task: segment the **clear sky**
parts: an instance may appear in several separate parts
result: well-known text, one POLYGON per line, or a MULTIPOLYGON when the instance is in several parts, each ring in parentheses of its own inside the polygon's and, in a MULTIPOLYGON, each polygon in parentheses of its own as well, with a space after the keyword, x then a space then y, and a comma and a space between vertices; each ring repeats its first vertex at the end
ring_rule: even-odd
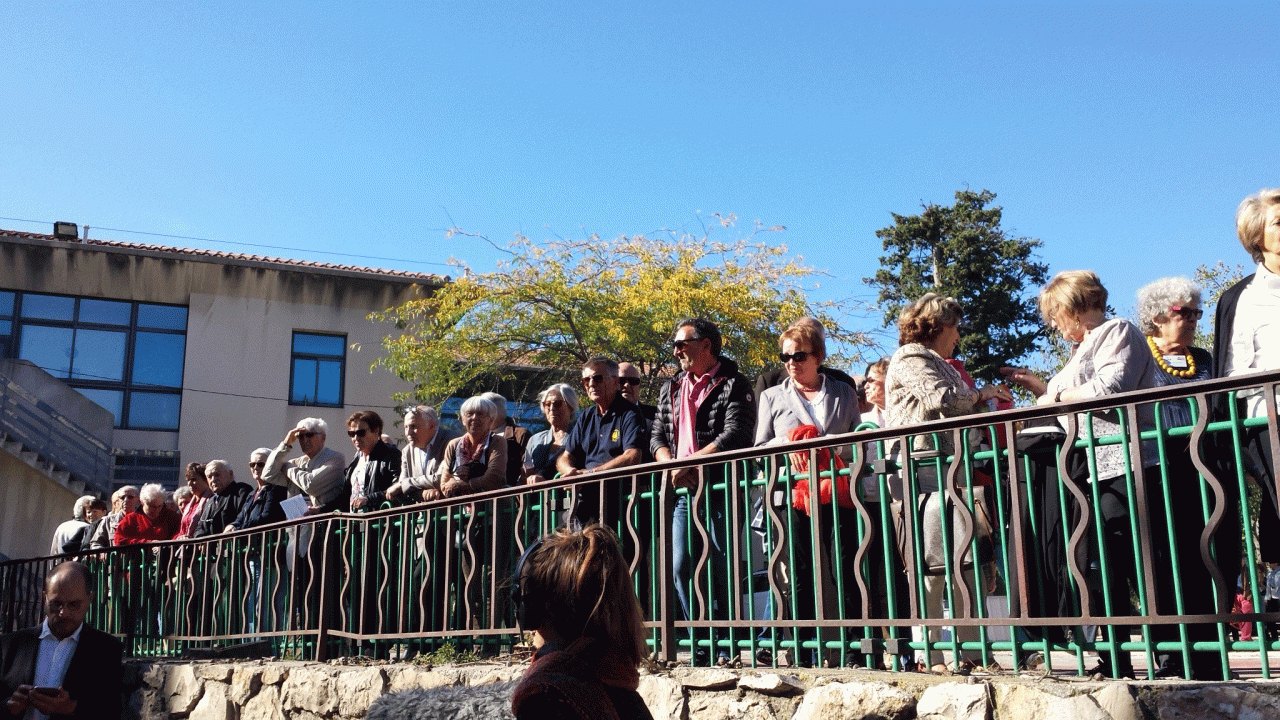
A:
POLYGON ((1234 235, 1234 208, 1247 193, 1280 184, 1278 8, 1206 6, 1031 8, 784 2, 411 2, 80 2, 0 0, 0 216, 0 228, 50 233, 53 219, 91 225, 90 237, 200 247, 442 273, 451 255, 484 272, 499 255, 482 242, 443 232, 453 225, 504 243, 519 231, 536 239, 700 227, 699 219, 717 211, 788 228, 772 237, 827 274, 814 298, 874 298, 861 279, 874 273, 881 247, 873 231, 929 202, 950 205, 958 188, 991 189, 1005 210, 1005 229, 1042 240, 1051 271, 1084 267, 1097 269, 1121 313, 1131 309, 1134 291, 1146 281, 1216 262, 1248 263, 1234 235), (238 245, 130 234, 125 229, 242 243, 238 245), (310 250, 353 253, 365 259, 307 254, 310 250))

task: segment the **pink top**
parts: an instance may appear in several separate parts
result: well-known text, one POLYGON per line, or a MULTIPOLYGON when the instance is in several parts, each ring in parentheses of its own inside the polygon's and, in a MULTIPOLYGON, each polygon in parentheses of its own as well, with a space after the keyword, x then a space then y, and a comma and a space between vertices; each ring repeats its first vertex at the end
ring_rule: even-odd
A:
POLYGON ((207 498, 197 496, 192 499, 184 509, 181 519, 177 538, 185 538, 189 537, 193 526, 198 519, 204 503, 207 498))
POLYGON ((695 379, 692 372, 686 372, 681 380, 680 395, 680 405, 676 425, 676 435, 677 445, 675 458, 687 457, 700 449, 696 442, 696 418, 698 409, 709 393, 721 363, 717 362, 708 372, 695 379))

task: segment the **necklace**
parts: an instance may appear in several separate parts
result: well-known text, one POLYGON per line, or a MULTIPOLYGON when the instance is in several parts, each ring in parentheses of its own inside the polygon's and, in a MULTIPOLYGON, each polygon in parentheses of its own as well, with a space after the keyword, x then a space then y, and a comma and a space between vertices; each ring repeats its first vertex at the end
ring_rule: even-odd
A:
POLYGON ((1189 352, 1185 353, 1188 365, 1186 369, 1175 369, 1169 366, 1165 360, 1163 353, 1160 352, 1153 337, 1148 336, 1147 341, 1150 349, 1157 364, 1164 372, 1173 377, 1181 379, 1193 378, 1196 373, 1196 368, 1193 355, 1189 352))

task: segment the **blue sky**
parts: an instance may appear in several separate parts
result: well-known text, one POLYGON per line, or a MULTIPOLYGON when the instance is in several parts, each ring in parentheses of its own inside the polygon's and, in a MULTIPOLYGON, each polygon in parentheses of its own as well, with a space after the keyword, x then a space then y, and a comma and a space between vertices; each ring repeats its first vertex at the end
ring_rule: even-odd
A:
MULTIPOLYGON (((453 224, 503 244, 519 231, 537 239, 699 227, 699 218, 718 212, 789 228, 772 237, 827 274, 814 298, 874 298, 861 279, 874 273, 881 247, 873 232, 928 202, 950 204, 961 186, 995 191, 1009 231, 1041 239, 1051 271, 1083 267, 1097 269, 1121 313, 1144 282, 1219 261, 1248 263, 1234 235, 1234 208, 1246 194, 1280 183, 1277 8, 1205 6, 1011 8, 973 5, 900 7, 846 3, 50 2, 0 1, 0 84, 9 108, 0 117, 0 218, 0 228, 48 232, 53 219, 89 224, 92 237, 222 249, 434 272, 452 255, 481 271, 492 268, 498 253, 477 240, 443 233, 453 224), (245 243, 238 246, 118 232, 134 230, 245 243), (376 261, 307 254, 312 250, 355 253, 376 261)), ((877 326, 878 316, 850 323, 877 326)))

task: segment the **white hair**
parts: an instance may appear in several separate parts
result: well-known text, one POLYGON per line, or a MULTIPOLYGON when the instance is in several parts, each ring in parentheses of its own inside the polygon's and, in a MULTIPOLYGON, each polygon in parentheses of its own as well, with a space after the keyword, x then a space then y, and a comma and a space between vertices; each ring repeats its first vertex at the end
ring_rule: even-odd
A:
POLYGON ((229 473, 230 472, 234 478, 234 472, 230 464, 226 460, 216 459, 206 463, 205 471, 206 477, 212 476, 215 472, 215 466, 219 466, 226 467, 229 473))
POLYGON ((419 405, 408 409, 405 414, 406 419, 411 416, 416 417, 429 425, 439 425, 439 420, 438 415, 435 409, 429 406, 419 405))
POLYGON ((537 400, 540 406, 551 393, 557 393, 560 397, 569 407, 572 414, 576 414, 579 409, 579 399, 577 393, 574 388, 566 383, 557 383, 550 386, 537 395, 537 400))
POLYGON ((184 485, 178 487, 173 494, 173 498, 175 502, 181 502, 184 498, 193 496, 194 494, 190 487, 184 485))
POLYGON ((140 498, 144 505, 155 499, 162 499, 167 501, 168 497, 167 492, 159 483, 150 483, 144 485, 140 492, 140 498))
POLYGON ((1161 315, 1168 315, 1170 308, 1176 305, 1192 305, 1199 306, 1201 302, 1201 289, 1194 283, 1185 277, 1176 276, 1158 279, 1142 287, 1137 293, 1138 303, 1138 326, 1145 335, 1155 335, 1159 331, 1154 320, 1161 315))
POLYGON ((459 418, 466 414, 478 415, 483 417, 490 421, 491 423, 499 417, 499 412, 495 403, 484 395, 474 396, 464 401, 458 412, 459 418))
POLYGON ((327 424, 323 419, 312 417, 300 420, 296 427, 307 431, 314 432, 327 436, 327 424))
POLYGON ((496 422, 507 417, 507 402, 506 398, 495 392, 487 392, 477 396, 487 400, 495 406, 495 413, 489 417, 496 422))
POLYGON ((271 454, 272 449, 267 447, 259 447, 251 452, 250 459, 251 459, 255 456, 261 455, 265 458, 271 454))
POLYGON ((73 506, 73 518, 85 522, 90 503, 96 498, 90 494, 77 499, 73 506))

